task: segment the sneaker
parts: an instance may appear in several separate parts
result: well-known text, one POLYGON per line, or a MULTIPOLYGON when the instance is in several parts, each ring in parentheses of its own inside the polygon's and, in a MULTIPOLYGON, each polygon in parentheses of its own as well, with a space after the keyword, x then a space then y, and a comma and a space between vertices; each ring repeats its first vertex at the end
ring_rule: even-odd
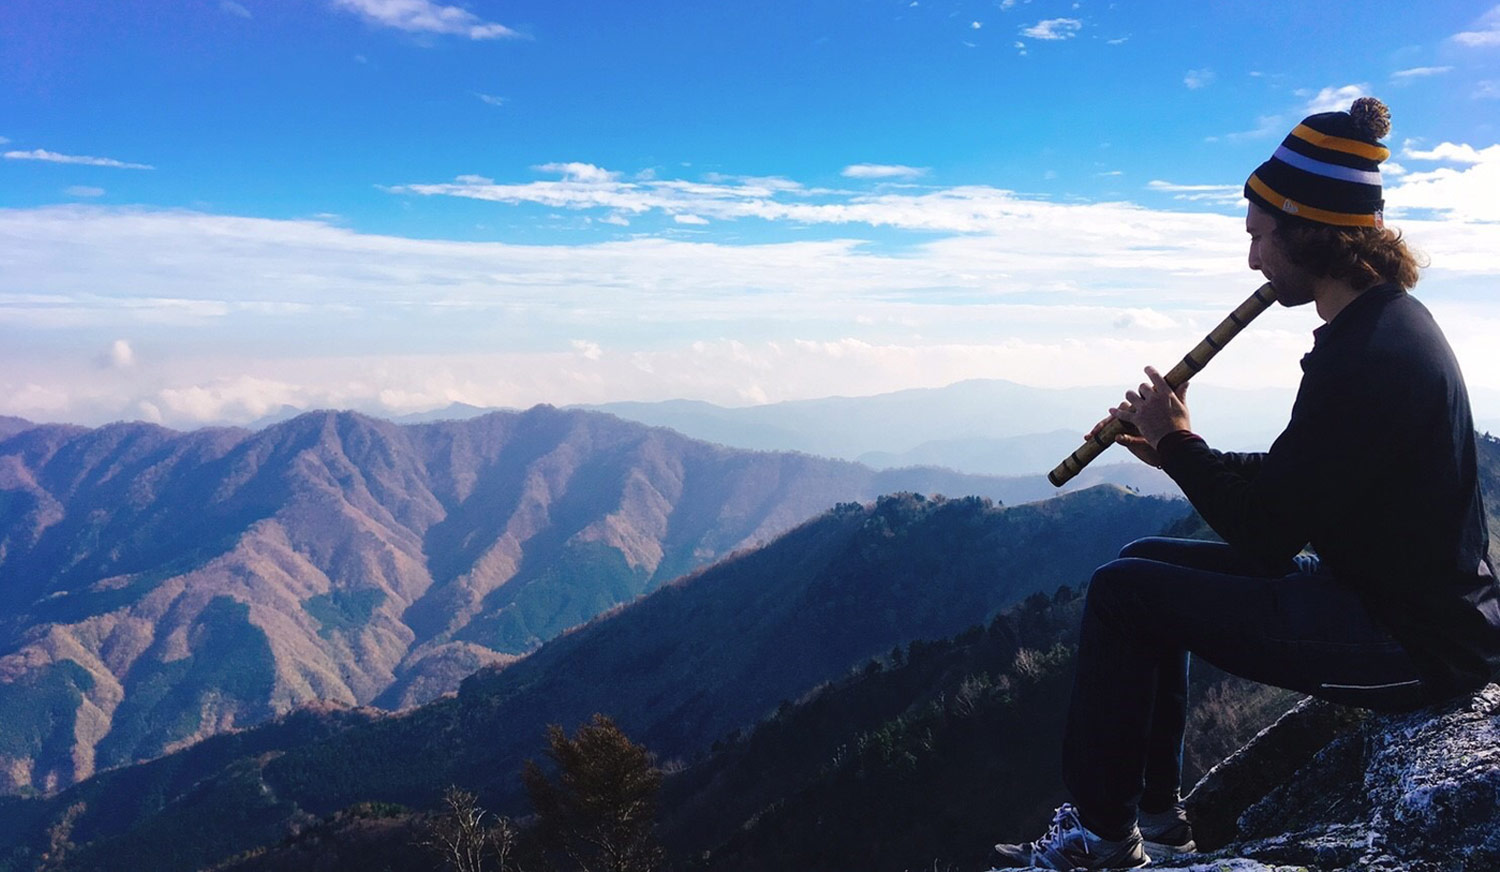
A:
POLYGON ((991 855, 991 865, 995 868, 1020 868, 1033 867, 1070 872, 1078 870, 1135 869, 1149 863, 1138 828, 1133 828, 1125 840, 1113 841, 1102 839, 1083 826, 1072 804, 1064 804, 1057 811, 1046 835, 1034 842, 1018 844, 996 844, 991 855))
POLYGON ((1179 801, 1165 811, 1153 814, 1143 812, 1139 814, 1139 827, 1146 851, 1151 858, 1157 859, 1195 852, 1197 848, 1184 806, 1179 801))

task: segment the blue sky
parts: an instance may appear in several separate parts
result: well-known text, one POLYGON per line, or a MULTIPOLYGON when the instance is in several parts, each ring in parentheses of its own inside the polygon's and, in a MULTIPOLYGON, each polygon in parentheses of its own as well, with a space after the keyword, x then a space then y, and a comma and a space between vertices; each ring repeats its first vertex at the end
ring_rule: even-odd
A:
MULTIPOLYGON (((0 414, 91 422, 134 416, 176 425, 251 420, 283 403, 403 413, 459 401, 501 406, 686 396, 729 404, 872 392, 989 376, 1030 383, 1129 384, 1143 362, 1170 363, 1257 283, 1245 267, 1239 184, 1301 116, 1375 93, 1393 108, 1386 181, 1390 216, 1434 261, 1420 292, 1443 320, 1472 384, 1500 388, 1495 292, 1500 267, 1500 7, 1490 2, 1429 4, 1102 2, 471 2, 458 7, 428 0, 12 2, 0 27, 0 414)), ((1315 315, 1279 311, 1202 379, 1238 387, 1291 387, 1315 315)))

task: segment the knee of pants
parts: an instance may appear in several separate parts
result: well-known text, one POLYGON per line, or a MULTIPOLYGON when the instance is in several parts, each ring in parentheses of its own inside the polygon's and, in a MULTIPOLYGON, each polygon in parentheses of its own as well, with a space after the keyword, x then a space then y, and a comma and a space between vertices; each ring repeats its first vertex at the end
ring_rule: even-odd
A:
POLYGON ((1141 561, 1137 558, 1123 557, 1099 566, 1092 575, 1087 593, 1086 604, 1092 608, 1116 608, 1133 597, 1140 576, 1138 568, 1141 561))
POLYGON ((1154 551, 1159 547, 1159 543, 1167 541, 1164 537, 1151 536, 1137 539, 1125 545, 1119 552, 1119 558, 1143 558, 1150 559, 1154 551))

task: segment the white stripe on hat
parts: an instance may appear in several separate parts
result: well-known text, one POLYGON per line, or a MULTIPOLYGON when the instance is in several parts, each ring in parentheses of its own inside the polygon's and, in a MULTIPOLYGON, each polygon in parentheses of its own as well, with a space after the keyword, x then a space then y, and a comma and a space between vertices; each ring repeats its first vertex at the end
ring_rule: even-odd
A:
POLYGON ((1314 159, 1289 149, 1284 145, 1278 147, 1273 157, 1299 169, 1328 178, 1339 180, 1378 186, 1383 182, 1379 171, 1368 171, 1351 168, 1314 159))

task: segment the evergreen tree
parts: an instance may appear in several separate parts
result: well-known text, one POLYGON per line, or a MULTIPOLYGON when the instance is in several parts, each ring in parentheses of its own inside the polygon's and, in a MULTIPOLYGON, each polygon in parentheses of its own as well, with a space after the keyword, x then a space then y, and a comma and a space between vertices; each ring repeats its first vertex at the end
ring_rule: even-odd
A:
POLYGON ((548 756, 556 767, 555 781, 534 761, 527 761, 522 778, 537 814, 536 837, 550 855, 566 857, 570 868, 582 872, 654 872, 663 862, 655 830, 662 776, 645 747, 635 744, 608 718, 597 713, 589 724, 579 727, 571 740, 558 724, 548 727, 548 756))

